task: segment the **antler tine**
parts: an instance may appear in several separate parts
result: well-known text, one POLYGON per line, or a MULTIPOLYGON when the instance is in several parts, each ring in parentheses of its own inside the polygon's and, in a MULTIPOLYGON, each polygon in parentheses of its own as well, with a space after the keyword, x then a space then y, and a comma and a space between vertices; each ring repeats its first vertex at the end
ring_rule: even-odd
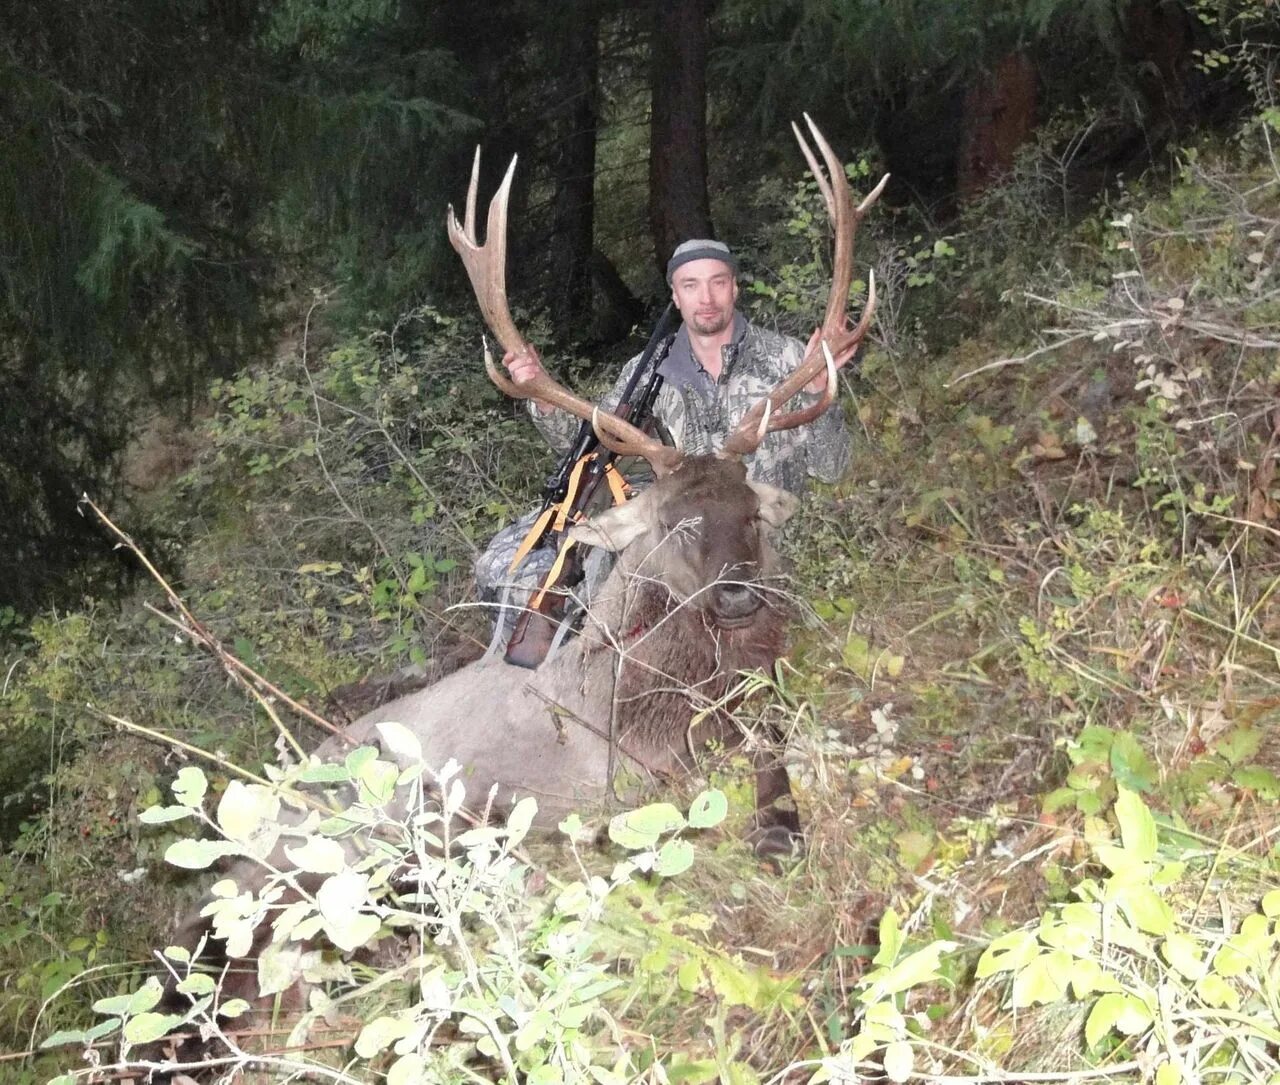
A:
MULTIPOLYGON (((518 158, 514 156, 489 206, 484 245, 480 244, 475 230, 481 151, 477 146, 467 195, 463 223, 459 222, 452 206, 447 209, 446 226, 450 242, 460 255, 486 323, 506 351, 521 353, 529 349, 511 317, 506 295, 505 274, 509 198, 518 158)), ((583 420, 592 418, 594 405, 569 391, 544 372, 530 381, 514 382, 495 363, 486 343, 484 350, 484 365, 491 380, 508 396, 519 399, 532 399, 563 410, 583 420)), ((647 458, 656 470, 671 468, 665 453, 674 452, 622 419, 606 411, 597 426, 647 458)))
POLYGON ((821 327, 819 347, 808 354, 797 368, 748 411, 724 445, 725 455, 745 455, 756 451, 766 432, 795 428, 816 418, 831 403, 835 388, 833 353, 843 353, 865 338, 876 304, 874 273, 869 274, 867 301, 860 320, 852 330, 845 330, 845 316, 852 277, 854 235, 862 219, 881 194, 889 178, 886 174, 872 192, 855 208, 841 161, 809 115, 803 117, 825 164, 825 174, 798 125, 792 124, 793 131, 821 192, 832 221, 834 240, 832 284, 821 327), (828 372, 827 390, 814 405, 785 413, 779 409, 817 376, 825 366, 828 372))
POLYGON ((476 238, 475 227, 475 216, 478 192, 481 156, 481 146, 477 145, 473 158, 473 167, 467 193, 465 208, 465 228, 467 237, 474 243, 476 238))

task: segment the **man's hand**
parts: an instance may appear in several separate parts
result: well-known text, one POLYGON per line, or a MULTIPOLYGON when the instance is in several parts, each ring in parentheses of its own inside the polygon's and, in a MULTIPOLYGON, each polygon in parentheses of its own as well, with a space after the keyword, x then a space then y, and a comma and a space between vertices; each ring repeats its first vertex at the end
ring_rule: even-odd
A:
MULTIPOLYGON (((523 352, 508 351, 502 358, 502 363, 516 384, 526 383, 546 373, 536 349, 530 344, 526 344, 523 352)), ((539 401, 535 401, 535 409, 543 416, 552 410, 539 401)))
MULTIPOLYGON (((814 379, 803 388, 805 392, 811 394, 821 394, 827 388, 827 373, 825 367, 814 379)), ((847 347, 841 353, 833 355, 835 367, 839 369, 848 363, 856 353, 860 343, 856 341, 847 347)), ((819 349, 819 345, 822 335, 822 330, 820 326, 812 334, 805 349, 805 357, 809 356, 814 350, 819 349)), ((842 330, 847 330, 847 320, 845 326, 842 330)))

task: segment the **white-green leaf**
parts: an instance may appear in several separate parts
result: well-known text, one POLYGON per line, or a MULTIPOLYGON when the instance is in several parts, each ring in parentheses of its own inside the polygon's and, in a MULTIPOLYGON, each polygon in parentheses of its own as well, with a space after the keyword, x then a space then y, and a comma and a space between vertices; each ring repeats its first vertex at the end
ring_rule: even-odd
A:
POLYGON ((507 821, 507 828, 511 845, 518 844, 526 835, 531 827, 537 811, 537 801, 531 797, 525 797, 518 801, 508 816, 507 821))
POLYGON ((400 1057, 387 1071, 386 1085, 426 1085, 429 1079, 426 1070, 426 1063, 422 1056, 414 1052, 400 1057))
POLYGON ((208 785, 204 772, 196 766, 184 766, 179 771, 172 785, 172 790, 175 798, 181 805, 192 808, 199 807, 207 791, 208 785))
POLYGON ((346 855, 343 846, 336 841, 325 837, 311 837, 302 845, 298 847, 285 846, 285 853, 291 862, 301 871, 320 874, 336 874, 346 867, 346 855))
POLYGON ((217 1012, 219 1016, 230 1018, 236 1018, 241 1016, 251 1008, 250 1004, 243 998, 234 998, 220 1005, 217 1012))
POLYGON ((186 869, 205 869, 224 856, 235 854, 238 850, 236 845, 227 841, 197 840, 188 839, 175 842, 165 851, 165 861, 172 865, 186 869))
POLYGON ((365 1059, 372 1058, 397 1040, 406 1035, 413 1027, 412 1021, 397 1017, 379 1016, 364 1026, 359 1035, 354 1046, 356 1054, 365 1059))
POLYGON ((717 789, 708 789, 697 796, 689 807, 688 824, 694 829, 704 829, 713 827, 721 823, 727 814, 728 805, 726 797, 723 792, 717 789))
POLYGON ((125 1041, 130 1044, 146 1044, 160 1038, 184 1022, 185 1018, 181 1015, 146 1012, 132 1017, 125 1022, 122 1035, 125 1041))
POLYGON ((669 803, 655 803, 637 809, 618 814, 610 820, 608 832, 611 840, 628 850, 639 850, 652 847, 661 835, 685 827, 685 818, 675 806, 669 803))
POLYGON ((283 945, 277 942, 267 945, 258 955, 257 966, 258 992, 260 996, 270 996, 288 989, 301 977, 304 951, 299 945, 283 945))
POLYGON ((216 815, 217 824, 230 839, 242 843, 250 841, 264 821, 276 821, 279 815, 280 801, 278 794, 263 785, 245 783, 234 779, 228 785, 219 802, 216 815))
POLYGON ((216 982, 212 976, 203 972, 193 972, 177 984, 176 990, 180 993, 195 996, 199 996, 213 993, 216 989, 216 982))
POLYGON ((668 841, 659 849, 653 870, 664 877, 672 877, 682 873, 690 868, 694 861, 694 850, 692 845, 686 841, 678 839, 668 841))
POLYGON ((912 1047, 908 1041, 898 1041, 887 1046, 884 1051, 883 1060, 884 1070, 891 1081, 900 1083, 906 1081, 910 1078, 914 1060, 912 1047))
POLYGON ((193 811, 190 807, 180 805, 176 806, 154 806, 144 809, 139 815, 139 821, 143 824, 154 825, 167 823, 183 819, 192 816, 193 811))
POLYGON ((389 754, 402 766, 418 764, 422 761, 421 743, 417 736, 401 723, 394 721, 383 721, 376 725, 385 752, 389 754))

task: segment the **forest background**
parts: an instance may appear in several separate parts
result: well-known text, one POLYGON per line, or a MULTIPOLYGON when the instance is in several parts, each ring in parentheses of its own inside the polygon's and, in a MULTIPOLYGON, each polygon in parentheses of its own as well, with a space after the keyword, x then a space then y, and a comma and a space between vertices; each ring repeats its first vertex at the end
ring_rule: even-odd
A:
MULTIPOLYGON (((908 952, 882 916, 910 911, 918 956, 892 997, 920 984, 933 1018, 1001 1037, 982 1053, 1041 1068, 1056 1060, 966 999, 987 942, 1067 899, 1096 860, 1105 815, 1150 877, 1145 801, 1217 863, 1238 862, 1242 898, 1274 878, 1274 618, 1277 325, 1277 13, 1273 0, 1034 0, 511 2, 54 0, 10 5, 0 32, 0 618, 3 834, 0 1027, 15 1055, 86 1014, 94 998, 135 986, 187 885, 158 863, 167 843, 135 820, 168 789, 179 761, 138 726, 245 763, 270 757, 271 728, 146 603, 166 607, 139 563, 79 501, 85 493, 127 530, 235 656, 322 711, 344 713, 343 685, 408 665, 435 674, 470 653, 484 623, 467 608, 469 560, 496 527, 529 504, 549 465, 517 415, 480 372, 475 307, 442 226, 482 143, 482 193, 518 152, 508 284, 530 335, 571 384, 599 385, 636 346, 664 301, 661 265, 679 238, 721 236, 743 255, 748 312, 802 338, 821 308, 829 239, 787 125, 808 111, 842 154, 855 187, 894 178, 859 244, 858 275, 874 266, 883 294, 874 345, 846 383, 857 450, 851 479, 812 501, 797 548, 797 588, 812 610, 789 672, 772 676, 770 711, 800 721, 814 816, 832 827, 809 843, 816 860, 778 890, 708 858, 702 894, 742 905, 712 950, 669 941, 713 979, 684 993, 722 1006, 716 1039, 655 1040, 652 1061, 691 1080, 742 1079, 843 1057, 876 1057, 895 1076, 926 1026, 888 1014, 865 1052, 867 994, 848 962, 908 952), (943 916, 938 887, 954 876, 974 888, 1017 814, 1015 902, 943 916), (855 762, 921 792, 892 802, 864 780, 850 787, 883 818, 868 830, 826 769, 855 762), (785 945, 749 995, 727 1000, 724 972, 756 940, 785 945), (1195 836, 1225 818, 1250 841, 1242 846, 1195 836)), ((1154 1073, 1153 1020, 1122 1000, 1090 1036, 1089 1055, 1154 1073)), ((1058 1002, 1030 980, 1062 965, 1021 944, 1013 1009, 1058 1002)), ((1219 1063, 1274 1072, 1274 1027, 1268 1022, 1219 1063)), ((638 1014, 644 1036, 678 1033, 658 999, 638 1014)), ((48 1052, 0 1064, 34 1082, 55 1063, 48 1052)), ((1139 991, 1079 987, 1076 1010, 1139 991)), ((648 958, 623 938, 612 951, 639 978, 648 958)), ((1203 948, 1235 928, 1178 930, 1203 948)), ((1258 985, 1264 1015, 1277 1007, 1274 973, 1258 985)), ((1136 969, 1169 967, 1170 953, 1155 950, 1136 969)))

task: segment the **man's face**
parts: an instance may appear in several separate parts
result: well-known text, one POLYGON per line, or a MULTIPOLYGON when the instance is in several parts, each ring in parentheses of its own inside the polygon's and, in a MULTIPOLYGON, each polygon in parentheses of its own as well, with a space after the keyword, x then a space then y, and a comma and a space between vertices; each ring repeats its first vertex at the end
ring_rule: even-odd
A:
POLYGON ((710 257, 688 262, 677 269, 673 277, 673 301, 684 320, 695 333, 702 335, 717 335, 731 326, 738 288, 732 269, 722 261, 710 257))

